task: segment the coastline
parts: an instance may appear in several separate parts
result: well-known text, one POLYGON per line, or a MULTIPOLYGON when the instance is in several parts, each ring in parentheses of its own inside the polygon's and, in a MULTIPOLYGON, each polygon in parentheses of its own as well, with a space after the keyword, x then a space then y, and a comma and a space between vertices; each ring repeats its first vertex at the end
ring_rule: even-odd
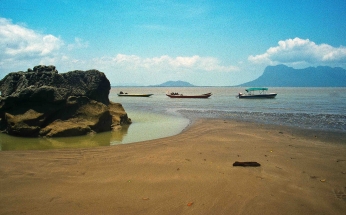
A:
POLYGON ((66 149, 39 151, 0 151, 0 186, 1 190, 0 201, 0 214, 18 214, 22 213, 35 214, 304 214, 343 214, 346 209, 346 154, 345 135, 341 133, 324 132, 224 119, 194 119, 180 134, 165 138, 113 146, 79 149, 66 149), (233 167, 234 161, 257 161, 261 167, 233 167))

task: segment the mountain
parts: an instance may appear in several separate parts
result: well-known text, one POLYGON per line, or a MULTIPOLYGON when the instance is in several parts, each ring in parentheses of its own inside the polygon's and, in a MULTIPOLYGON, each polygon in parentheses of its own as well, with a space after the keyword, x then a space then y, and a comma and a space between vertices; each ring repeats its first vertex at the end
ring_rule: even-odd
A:
POLYGON ((187 82, 181 81, 168 81, 159 85, 152 85, 155 87, 193 87, 195 86, 187 82))
POLYGON ((283 65, 279 65, 275 66, 270 66, 266 67, 263 74, 258 78, 252 81, 239 85, 247 87, 255 86, 262 87, 266 86, 271 87, 346 87, 346 70, 342 68, 338 67, 333 68, 325 66, 310 67, 303 69, 296 69, 283 65))

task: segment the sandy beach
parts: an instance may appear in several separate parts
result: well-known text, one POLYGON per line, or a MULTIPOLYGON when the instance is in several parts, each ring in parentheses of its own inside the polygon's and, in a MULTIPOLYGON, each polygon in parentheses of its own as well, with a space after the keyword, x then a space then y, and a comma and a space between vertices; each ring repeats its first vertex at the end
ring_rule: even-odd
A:
POLYGON ((273 126, 219 119, 199 119, 179 135, 166 138, 116 146, 80 149, 33 151, 0 151, 0 214, 174 214, 331 214, 346 214, 346 135, 333 133, 301 130, 278 126, 273 126), (235 161, 254 161, 260 163, 261 167, 246 167, 232 166, 235 161))

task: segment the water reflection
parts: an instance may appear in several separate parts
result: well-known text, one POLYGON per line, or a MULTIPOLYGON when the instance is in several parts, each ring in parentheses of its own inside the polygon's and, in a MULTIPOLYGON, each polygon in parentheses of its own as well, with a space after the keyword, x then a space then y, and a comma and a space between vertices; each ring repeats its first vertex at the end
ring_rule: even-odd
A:
POLYGON ((111 132, 106 132, 109 133, 110 133, 110 139, 109 143, 122 143, 124 139, 124 135, 125 137, 128 133, 128 130, 130 126, 131 125, 123 125, 122 127, 111 132))
POLYGON ((111 132, 104 132, 96 134, 92 134, 84 136, 72 137, 46 138, 32 138, 16 137, 5 134, 0 134, 0 147, 1 151, 18 150, 41 150, 50 149, 73 148, 86 148, 102 146, 110 146, 110 142, 120 144, 123 140, 123 138, 128 132, 129 125, 128 125, 120 127, 121 128, 111 132))

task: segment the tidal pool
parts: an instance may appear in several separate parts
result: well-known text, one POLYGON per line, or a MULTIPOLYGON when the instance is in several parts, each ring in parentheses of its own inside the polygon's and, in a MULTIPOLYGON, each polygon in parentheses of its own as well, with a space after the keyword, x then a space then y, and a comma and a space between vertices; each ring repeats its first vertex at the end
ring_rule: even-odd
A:
POLYGON ((41 150, 50 149, 73 148, 86 148, 102 146, 110 146, 120 144, 125 144, 161 138, 175 135, 181 132, 189 124, 189 120, 181 117, 153 113, 131 112, 127 112, 132 121, 132 125, 124 125, 121 129, 110 132, 104 132, 90 135, 74 137, 48 138, 32 138, 16 137, 0 133, 0 151, 17 150, 41 150))

